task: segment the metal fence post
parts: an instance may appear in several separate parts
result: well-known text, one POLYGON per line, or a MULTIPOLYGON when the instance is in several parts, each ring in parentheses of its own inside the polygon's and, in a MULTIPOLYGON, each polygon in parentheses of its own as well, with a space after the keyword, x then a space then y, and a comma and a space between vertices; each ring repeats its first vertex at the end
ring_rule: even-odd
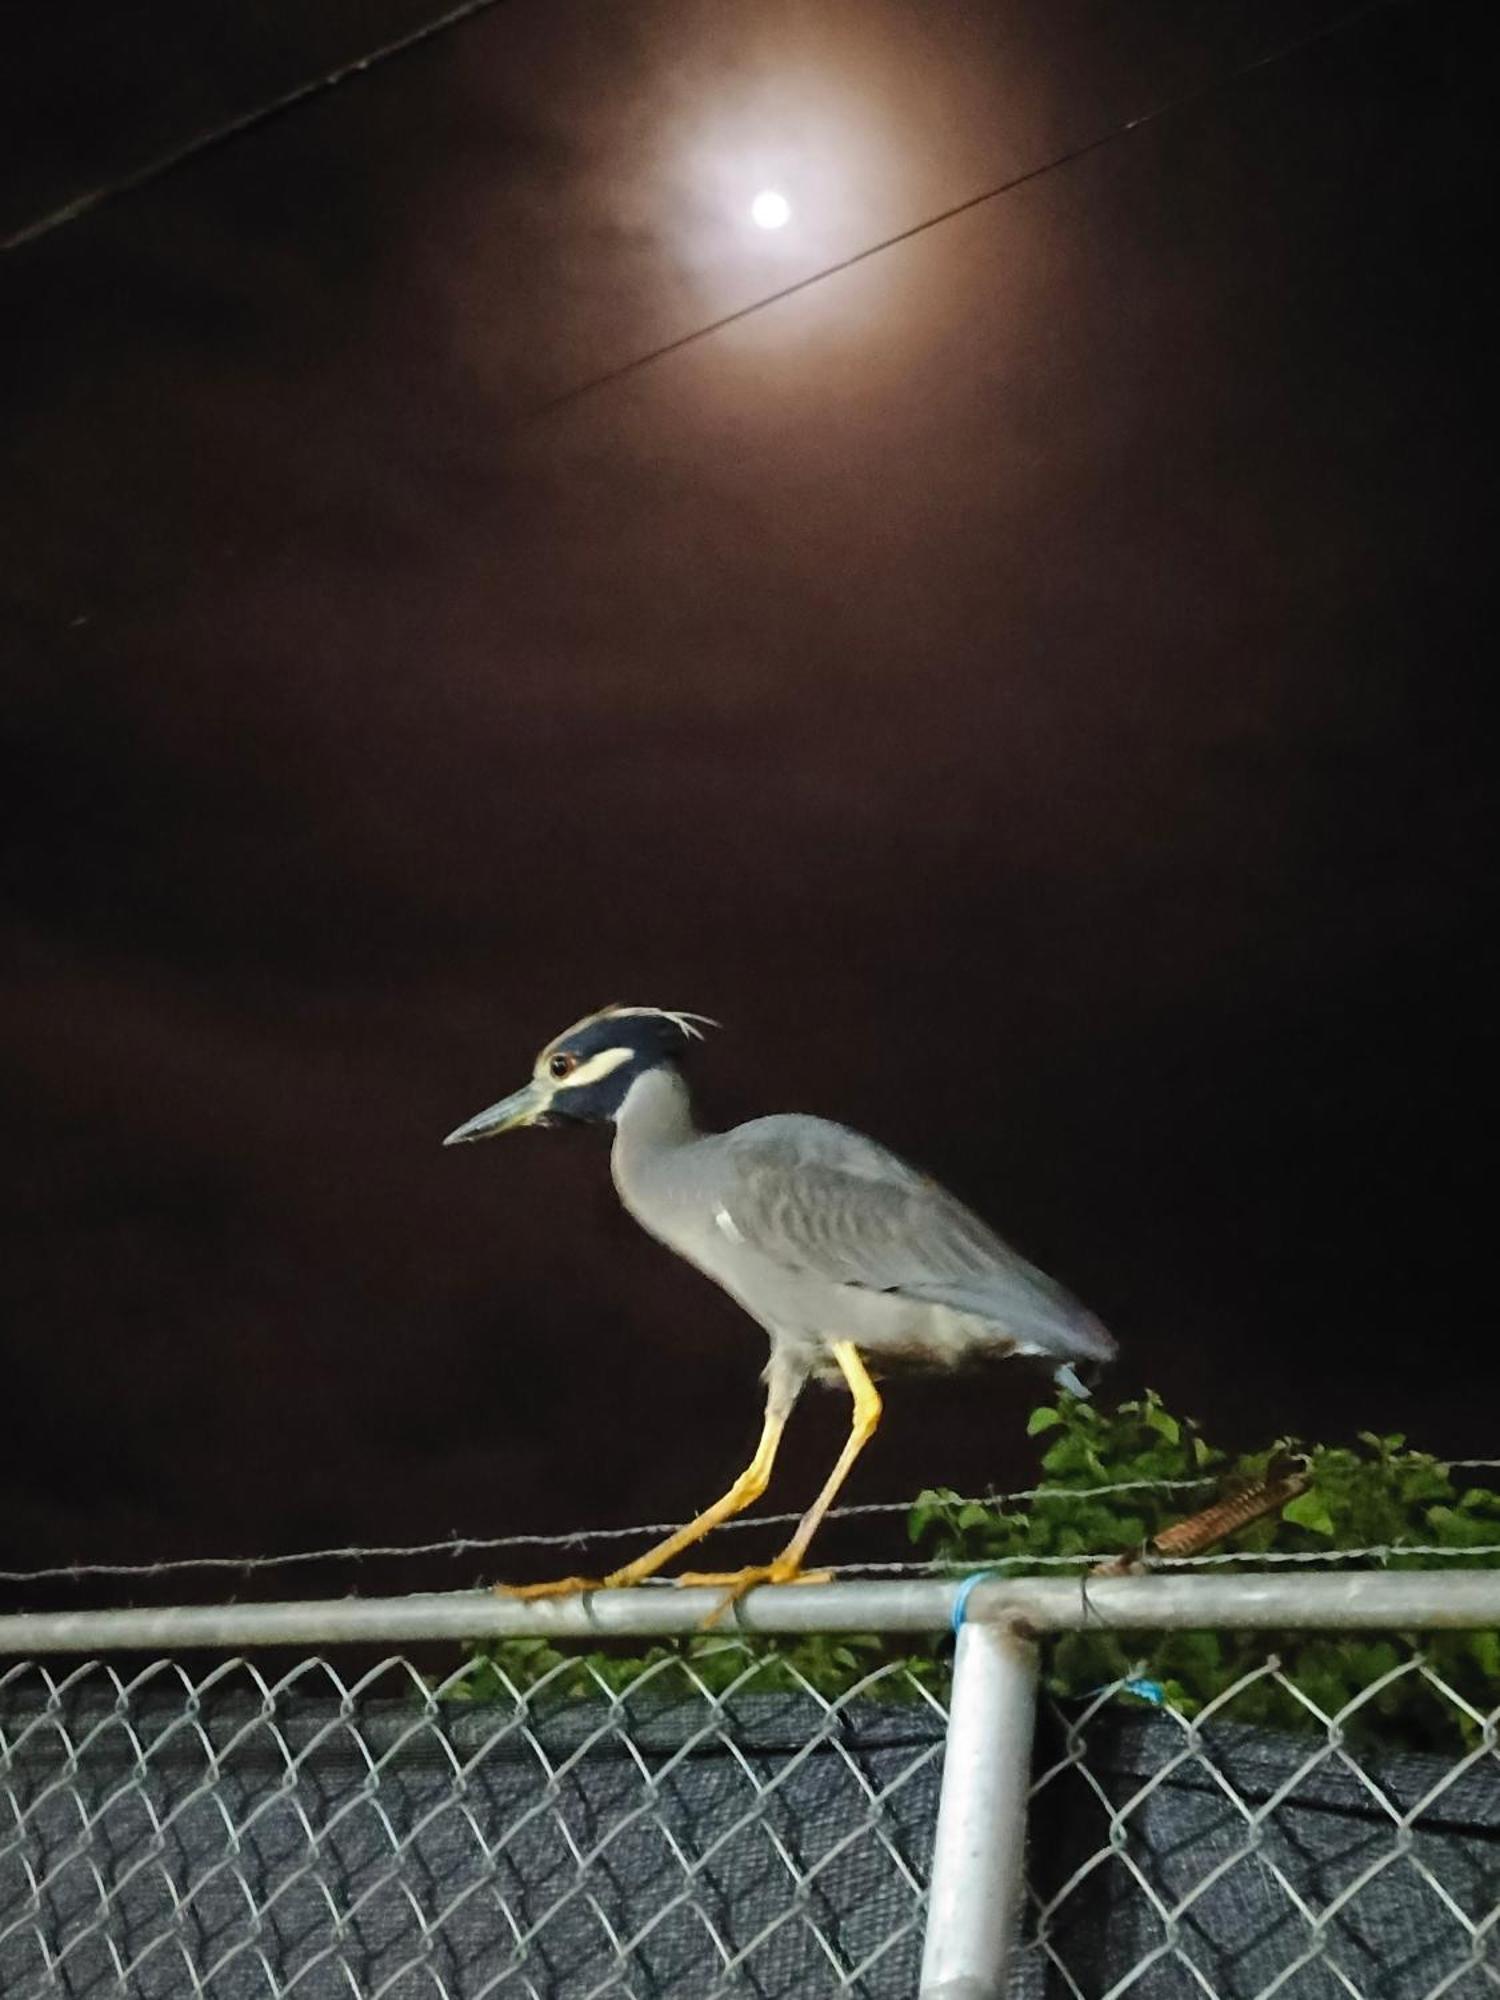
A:
POLYGON ((935 1840, 929 1907, 920 1979, 920 2000, 1002 2000, 1019 1917, 1038 1668, 1037 1646, 1009 1627, 965 1621, 959 1629, 935 1840))

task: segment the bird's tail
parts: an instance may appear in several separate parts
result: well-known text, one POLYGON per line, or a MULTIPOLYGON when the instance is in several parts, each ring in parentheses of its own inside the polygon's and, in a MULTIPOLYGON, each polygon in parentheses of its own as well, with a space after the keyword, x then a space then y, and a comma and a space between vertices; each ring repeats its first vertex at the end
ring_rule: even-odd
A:
POLYGON ((1018 1355, 1061 1364, 1056 1377, 1061 1381, 1069 1364, 1082 1363, 1104 1365, 1114 1360, 1118 1345, 1102 1323, 1067 1293, 1037 1272, 1026 1283, 1000 1287, 948 1283, 903 1286, 905 1294, 948 1307, 984 1323, 1018 1355))

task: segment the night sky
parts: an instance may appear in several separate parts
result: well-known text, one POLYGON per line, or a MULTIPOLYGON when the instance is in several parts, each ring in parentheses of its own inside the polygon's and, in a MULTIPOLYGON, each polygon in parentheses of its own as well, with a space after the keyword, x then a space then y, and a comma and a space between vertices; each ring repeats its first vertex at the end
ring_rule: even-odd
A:
MULTIPOLYGON (((680 1519, 727 1483, 758 1429, 761 1331, 617 1210, 601 1134, 534 1133, 444 1153, 445 1131, 522 1080, 541 1041, 609 1000, 697 1009, 725 1022, 694 1067, 706 1121, 802 1108, 862 1127, 934 1171, 1097 1310, 1123 1346, 1111 1394, 1153 1386, 1230 1443, 1400 1427, 1439 1452, 1494 1451, 1494 1315, 1478 1277, 1489 1234, 1469 1112, 1491 1014, 1475 670, 1490 627, 1482 512, 1493 338, 1478 308, 1492 127, 1476 7, 1274 5, 830 0, 509 0, 20 243, 3 261, 5 491, 3 1341, 0 1565, 136 1559, 680 1519), (674 342, 1068 154, 1074 159, 679 347, 674 342), (795 203, 786 231, 756 232, 747 206, 769 184, 795 203)), ((34 48, 8 57, 3 226, 13 236, 435 12, 415 4, 210 9, 164 4, 33 11, 34 48)), ((1030 1377, 898 1384, 850 1500, 1029 1480, 1030 1377)), ((844 1432, 845 1407, 817 1392, 798 1411, 768 1507, 802 1505, 844 1432)))

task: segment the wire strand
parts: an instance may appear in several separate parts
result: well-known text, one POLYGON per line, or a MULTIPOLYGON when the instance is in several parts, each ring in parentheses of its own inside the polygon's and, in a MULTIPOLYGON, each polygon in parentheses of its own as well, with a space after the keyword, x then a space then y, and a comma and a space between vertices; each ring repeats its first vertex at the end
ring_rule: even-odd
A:
POLYGON ((1364 4, 1313 31, 1141 113, 1046 160, 752 302, 535 404, 529 415, 536 419, 561 409, 840 274, 1046 176, 1078 162, 1118 140, 1212 96, 1261 69, 1271 67, 1360 23, 1364 18, 1406 0, 1366 0, 1364 4))
MULTIPOLYGON (((907 241, 1083 158, 1125 136, 1210 97, 1250 75, 1276 65, 1359 24, 1363 19, 1405 0, 1365 0, 1362 5, 1207 82, 1136 115, 1104 132, 764 297, 553 396, 532 409, 533 418, 552 412, 907 241)), ((152 184, 186 164, 488 11, 498 0, 463 0, 423 25, 200 134, 136 170, 70 200, 0 240, 0 251, 15 251, 87 215, 109 201, 152 184)))
POLYGON ((235 117, 204 132, 129 173, 74 198, 0 240, 0 251, 17 250, 92 212, 106 202, 149 185, 187 163, 378 66, 429 41, 498 4, 498 0, 463 0, 423 25, 235 117))
MULTIPOLYGON (((1242 1565, 1255 1568, 1286 1565, 1330 1565, 1373 1561, 1385 1563, 1398 1558, 1444 1558, 1459 1564, 1500 1555, 1500 1543, 1484 1543, 1467 1546, 1394 1543, 1303 1551, 1246 1550, 1171 1557, 1143 1552, 1139 1559, 1143 1572, 1158 1573, 1187 1568, 1242 1565)), ((1082 1568, 1118 1561, 1122 1553, 1119 1549, 1068 1554, 1026 1554, 970 1563, 929 1563, 899 1562, 822 1565, 840 1576, 955 1576, 991 1572, 1001 1580, 1039 1568, 1082 1568)))
MULTIPOLYGON (((409 1544, 355 1544, 267 1554, 169 1558, 144 1562, 84 1562, 0 1571, 0 1583, 19 1584, 104 1577, 144 1577, 214 1570, 248 1573, 319 1563, 463 1556, 521 1549, 575 1550, 595 1544, 631 1540, 648 1541, 674 1532, 683 1524, 673 1521, 544 1533, 515 1533, 494 1537, 456 1536, 409 1544)), ((1199 1491, 1218 1484, 1217 1474, 1181 1479, 1134 1479, 1081 1488, 1048 1483, 1007 1492, 945 1499, 947 1508, 977 1506, 993 1511, 1049 1499, 1088 1501, 1130 1493, 1199 1491)), ((1390 1544, 1364 1548, 1289 1553, 1243 1552, 1187 1558, 1151 1557, 1151 1567, 1194 1562, 1354 1560, 1396 1554, 1464 1556, 1500 1553, 1500 1549, 1481 1544, 1469 1549, 1390 1544)), ((846 1505, 829 1511, 828 1523, 909 1514, 918 1502, 905 1500, 846 1505)), ((716 1533, 794 1526, 803 1516, 792 1511, 745 1515, 723 1522, 716 1533)), ((833 1566, 844 1574, 932 1574, 932 1564, 912 1561, 833 1566)), ((1037 1565, 1086 1564, 1118 1557, 1117 1549, 1065 1556, 1010 1558, 1037 1565)), ((1500 1471, 1500 1458, 1437 1460, 1448 1470, 1500 1471)))
MULTIPOLYGON (((597 1543, 658 1538, 676 1532, 682 1522, 640 1523, 619 1528, 588 1528, 556 1533, 517 1533, 494 1537, 453 1536, 421 1543, 393 1545, 350 1545, 254 1556, 212 1556, 165 1559, 141 1563, 75 1563, 28 1570, 0 1570, 0 1582, 15 1583, 103 1576, 145 1576, 215 1569, 246 1572, 333 1561, 354 1561, 493 1552, 508 1549, 575 1549, 597 1543)), ((948 1505, 996 1508, 1053 1497, 1094 1498, 1129 1492, 1196 1490, 1215 1483, 1212 1477, 1177 1480, 1130 1480, 1084 1489, 1047 1485, 972 1498, 956 1497, 948 1505)), ((909 1514, 915 1501, 848 1504, 831 1510, 826 1521, 909 1514)), ((743 1516, 722 1523, 717 1533, 794 1525, 803 1518, 798 1511, 743 1516)))

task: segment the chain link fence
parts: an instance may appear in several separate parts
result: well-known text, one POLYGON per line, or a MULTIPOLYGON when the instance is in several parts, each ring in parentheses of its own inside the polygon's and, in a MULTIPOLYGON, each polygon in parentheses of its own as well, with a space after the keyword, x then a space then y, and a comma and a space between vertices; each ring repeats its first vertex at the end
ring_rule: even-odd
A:
POLYGON ((1130 1992, 1170 2000, 1207 1995, 1384 2000, 1493 2000, 1500 1991, 1500 1781, 1496 1709, 1482 1715, 1411 1650, 1340 1708, 1326 1713, 1283 1674, 1275 1653, 1191 1721, 1166 1709, 1147 1716, 1122 1712, 1112 1689, 1042 1739, 1032 1791, 1027 1947, 1035 1963, 1015 1991, 1075 1996, 1130 1992), (1373 1707, 1411 1682, 1449 1715, 1451 1749, 1425 1753, 1385 1749, 1373 1707), (1268 1682, 1304 1713, 1305 1729, 1287 1730, 1237 1718, 1261 1709, 1268 1682))
POLYGON ((367 1666, 334 1638, 274 1671, 250 1651, 209 1664, 191 1646, 229 1621, 246 1648, 322 1622, 338 1638, 340 1607, 280 1607, 0 1620, 0 1638, 47 1641, 0 1674, 0 1990, 11 2000, 102 1995, 500 2000, 817 2000, 837 1993, 867 2000, 1217 1996, 1217 2000, 1481 2000, 1500 1996, 1500 1685, 1487 1705, 1455 1688, 1424 1652, 1421 1624, 1500 1624, 1500 1576, 1354 1577, 1373 1600, 1354 1613, 1310 1578, 1239 1578, 1240 1624, 1273 1625, 1259 1598, 1302 1626, 1388 1619, 1395 1585, 1408 1638, 1359 1646, 1371 1670, 1350 1699, 1324 1706, 1261 1641, 1254 1666, 1193 1715, 1142 1676, 1063 1701, 1045 1691, 1061 1646, 1091 1618, 1131 1625, 1149 1662, 1154 1618, 1171 1630, 1234 1601, 1223 1586, 1177 1578, 1171 1602, 1145 1578, 1077 1586, 835 1585, 761 1594, 755 1619, 826 1637, 729 1636, 641 1648, 641 1633, 691 1631, 687 1592, 642 1592, 616 1618, 635 1654, 560 1655, 542 1636, 589 1630, 581 1607, 508 1607, 469 1595, 363 1604, 341 1622, 405 1647, 463 1624, 505 1632, 505 1646, 434 1674, 388 1652, 367 1666), (931 1633, 956 1607, 961 1625, 956 1682, 931 1639, 896 1636, 882 1654, 851 1632, 931 1633), (1006 1891, 1023 1804, 1029 1839, 1018 1927, 1006 1891), (137 1659, 104 1645, 149 1646, 177 1620, 178 1656, 137 1659), (1394 1747, 1391 1719, 1419 1712, 1424 1748, 1394 1747), (1039 1651, 1043 1693, 1032 1737, 1030 1702, 1039 1651))
POLYGON ((62 1680, 38 1666, 12 1675, 1 1706, 13 1820, 0 1857, 0 1989, 12 1995, 122 1990, 143 1996, 324 1994, 677 1995, 913 1991, 945 1718, 939 1705, 898 1672, 829 1702, 776 1662, 745 1658, 715 1692, 692 1666, 663 1659, 617 1690, 566 1672, 509 1694, 482 1671, 485 1699, 468 1699, 473 1671, 432 1688, 398 1660, 350 1682, 330 1660, 308 1660, 273 1682, 243 1662, 197 1678, 166 1662, 128 1678, 100 1663, 62 1680))

